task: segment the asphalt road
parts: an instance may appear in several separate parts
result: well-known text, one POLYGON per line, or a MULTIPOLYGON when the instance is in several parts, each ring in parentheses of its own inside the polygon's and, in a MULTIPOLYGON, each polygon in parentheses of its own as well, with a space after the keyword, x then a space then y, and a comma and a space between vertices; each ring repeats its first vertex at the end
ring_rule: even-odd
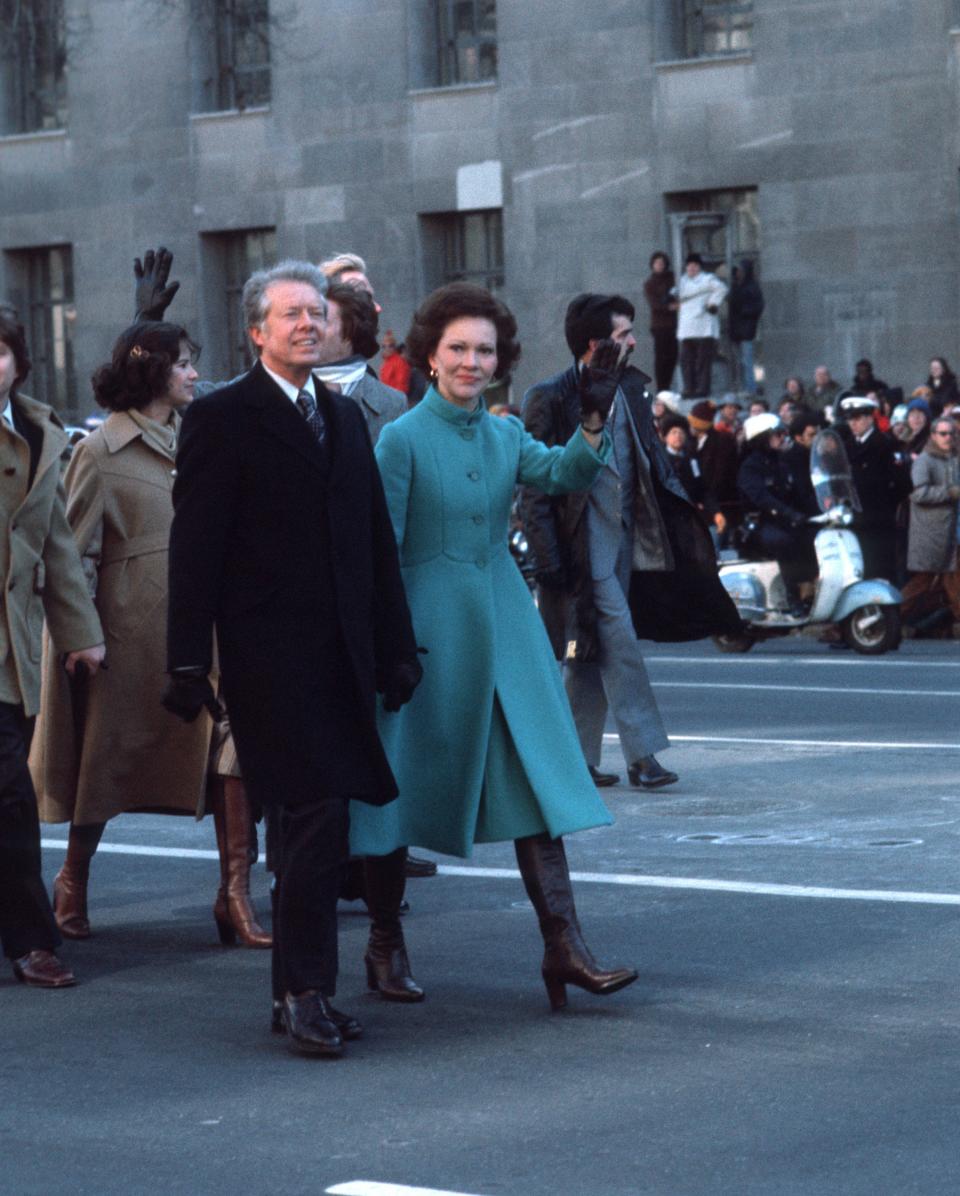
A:
MULTIPOLYGON (((960 1189, 958 1058, 960 750, 960 647, 951 643, 905 643, 899 653, 872 661, 799 639, 760 646, 744 657, 719 656, 709 644, 649 651, 650 670, 674 745, 662 758, 681 774, 680 784, 650 795, 621 786, 607 792, 617 825, 573 837, 568 846, 585 934, 599 958, 638 965, 640 981, 604 1001, 572 989, 569 1011, 551 1016, 538 974, 538 935, 507 846, 487 846, 434 879, 411 882, 407 936, 416 976, 429 992, 423 1006, 393 1006, 365 993, 361 959, 366 926, 362 913, 343 909, 339 1005, 361 1016, 367 1032, 341 1061, 299 1059, 268 1031, 268 955, 218 946, 210 911, 218 871, 211 853, 213 828, 184 819, 128 816, 111 824, 93 873, 91 915, 97 936, 62 950, 83 983, 61 993, 27 990, 0 973, 0 1191, 14 1193, 367 1193, 359 1180, 489 1196, 713 1196, 950 1193, 960 1189)), ((48 881, 62 860, 63 828, 50 827, 44 856, 48 881)), ((611 735, 603 764, 623 773, 620 749, 611 735)), ((266 910, 266 874, 255 873, 257 901, 266 910)))

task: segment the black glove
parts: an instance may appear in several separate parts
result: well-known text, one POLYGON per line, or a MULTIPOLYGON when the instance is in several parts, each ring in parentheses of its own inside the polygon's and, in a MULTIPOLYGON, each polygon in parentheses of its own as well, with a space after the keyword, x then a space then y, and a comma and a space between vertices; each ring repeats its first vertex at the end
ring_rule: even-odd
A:
POLYGON ((716 315, 719 311, 719 307, 714 304, 707 304, 706 307, 706 312, 711 315, 716 315))
POLYGON ((172 264, 173 255, 162 246, 155 252, 151 249, 144 254, 143 263, 137 257, 134 262, 135 286, 135 311, 137 320, 152 321, 162 321, 166 310, 179 289, 180 283, 175 281, 167 285, 167 281, 172 264))
POLYGON ((171 674, 165 690, 161 698, 162 705, 171 713, 188 723, 195 721, 202 709, 206 708, 214 722, 220 722, 225 716, 225 710, 216 697, 205 670, 198 668, 190 670, 181 670, 171 674))
POLYGON ((606 338, 598 342, 589 364, 582 368, 579 381, 581 416, 581 423, 605 422, 613 402, 626 365, 626 356, 621 362, 621 344, 606 338))
POLYGON ((565 575, 565 571, 561 568, 538 570, 534 574, 536 583, 542 588, 546 590, 559 592, 564 589, 566 580, 565 575))
MULTIPOLYGON (((385 712, 392 713, 396 712, 411 699, 423 675, 423 669, 416 655, 395 664, 389 677, 385 683, 383 691, 383 707, 385 712)), ((420 648, 417 653, 426 653, 425 649, 420 648)))

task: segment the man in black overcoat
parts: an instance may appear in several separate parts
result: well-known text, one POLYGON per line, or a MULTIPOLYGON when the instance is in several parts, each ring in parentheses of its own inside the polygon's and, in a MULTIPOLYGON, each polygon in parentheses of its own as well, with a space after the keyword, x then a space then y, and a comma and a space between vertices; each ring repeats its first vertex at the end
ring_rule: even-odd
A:
MULTIPOLYGON (((654 756, 669 744, 643 664, 638 638, 672 642, 740 631, 740 618, 718 579, 714 549, 708 530, 674 472, 655 429, 646 375, 628 366, 622 376, 607 425, 614 446, 610 460, 589 491, 551 498, 527 486, 522 495, 523 524, 534 556, 542 613, 556 653, 565 659, 565 683, 587 762, 597 784, 615 783, 618 777, 598 772, 604 722, 608 705, 617 725, 632 784, 652 789, 678 780, 654 756)), ((568 306, 564 333, 575 360, 568 370, 530 388, 523 400, 523 419, 529 432, 549 445, 565 444, 580 424, 580 374, 602 339, 618 340, 627 355, 636 344, 632 331, 634 306, 621 296, 583 294, 568 306)))
POLYGON ((167 707, 188 719, 216 701, 206 681, 216 632, 223 689, 245 784, 255 801, 279 813, 278 882, 274 936, 275 965, 284 985, 283 1025, 297 1049, 310 1053, 339 1055, 344 1039, 360 1036, 360 1023, 330 1006, 337 977, 336 899, 348 848, 348 800, 384 804, 396 797, 396 785, 376 730, 375 693, 383 692, 385 710, 396 709, 411 696, 421 674, 389 516, 364 419, 352 400, 326 391, 313 377, 325 322, 324 277, 309 263, 287 262, 253 275, 244 288, 244 315, 260 360, 245 376, 191 405, 181 428, 170 551, 167 707))

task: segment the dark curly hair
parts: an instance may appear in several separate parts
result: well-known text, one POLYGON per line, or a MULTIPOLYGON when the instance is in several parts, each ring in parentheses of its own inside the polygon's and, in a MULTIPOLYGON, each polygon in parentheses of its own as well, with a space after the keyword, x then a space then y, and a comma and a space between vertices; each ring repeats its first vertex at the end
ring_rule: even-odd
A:
POLYGON ((571 301, 567 309, 564 328, 566 341, 575 358, 579 361, 588 350, 590 340, 601 340, 609 337, 613 329, 613 315, 623 315, 632 321, 635 317, 635 306, 621 295, 582 293, 571 301))
POLYGON ((165 322, 143 321, 130 326, 121 333, 114 345, 110 362, 102 365, 92 374, 91 381, 95 398, 100 406, 111 411, 141 409, 166 393, 174 363, 179 359, 181 342, 186 341, 194 355, 200 350, 183 327, 165 322))
POLYGON ((16 365, 16 373, 10 392, 11 399, 17 394, 20 385, 30 373, 31 363, 24 328, 15 317, 11 308, 0 309, 0 341, 4 342, 13 354, 16 365))
POLYGON ((505 377, 520 358, 521 349, 517 336, 517 323, 509 309, 486 289, 468 282, 454 282, 435 290, 417 309, 405 341, 405 355, 410 363, 428 375, 431 371, 429 359, 436 349, 447 326, 459 318, 481 318, 491 321, 496 328, 498 362, 494 377, 498 379, 505 377))
POLYGON ((349 284, 333 283, 328 288, 327 299, 336 303, 339 310, 343 338, 351 344, 355 353, 367 359, 374 357, 379 351, 377 336, 379 328, 378 314, 373 300, 369 293, 349 284))

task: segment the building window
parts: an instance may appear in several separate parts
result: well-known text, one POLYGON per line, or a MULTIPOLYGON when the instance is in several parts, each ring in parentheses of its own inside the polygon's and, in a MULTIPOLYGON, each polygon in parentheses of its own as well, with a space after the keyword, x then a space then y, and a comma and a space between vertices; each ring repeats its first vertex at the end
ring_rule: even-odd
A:
POLYGON ((487 81, 497 78, 496 0, 437 0, 437 15, 439 56, 439 81, 441 86, 487 81))
POLYGON ((213 4, 205 5, 202 18, 194 30, 195 109, 203 111, 239 110, 269 105, 271 96, 270 48, 271 21, 268 0, 213 0, 213 4))
POLYGON ((204 239, 211 298, 209 327, 203 330, 211 351, 206 355, 216 373, 232 378, 250 368, 256 358, 249 341, 242 306, 242 292, 245 282, 254 271, 274 265, 277 256, 276 233, 272 227, 206 235, 204 239))
POLYGON ((749 52, 753 45, 753 2, 731 2, 727 0, 681 0, 683 8, 683 38, 684 56, 689 58, 719 56, 749 52))
POLYGON ((502 210, 485 210, 483 211, 455 213, 436 218, 442 230, 443 244, 442 282, 471 281, 494 291, 504 285, 504 270, 502 210))
POLYGON ((63 0, 0 0, 0 133, 7 135, 62 128, 66 123, 66 32, 63 0))
POLYGON ((54 408, 68 422, 75 422, 79 414, 73 343, 75 318, 72 252, 70 246, 54 246, 9 252, 7 258, 13 305, 26 329, 33 368, 25 385, 25 392, 54 408))

